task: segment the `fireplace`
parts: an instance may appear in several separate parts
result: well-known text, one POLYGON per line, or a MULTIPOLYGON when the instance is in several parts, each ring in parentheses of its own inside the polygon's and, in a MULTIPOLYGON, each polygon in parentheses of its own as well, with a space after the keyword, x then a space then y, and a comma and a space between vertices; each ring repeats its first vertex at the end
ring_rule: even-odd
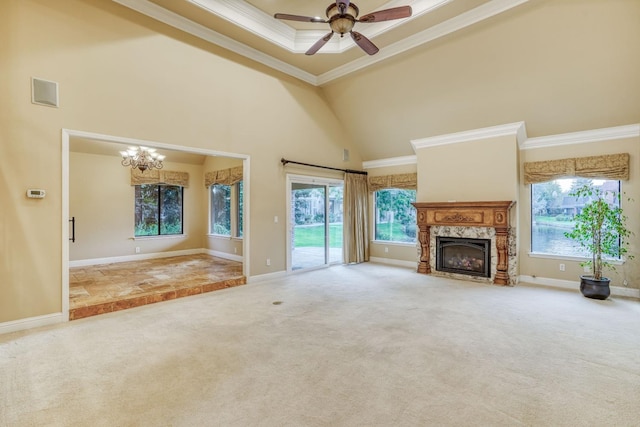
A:
MULTIPOLYGON (((515 231, 510 225, 510 209, 514 205, 514 201, 496 201, 462 202, 450 201, 452 202, 427 202, 413 203, 417 210, 418 239, 420 251, 417 273, 431 274, 432 270, 439 275, 457 278, 455 274, 443 268, 449 268, 448 262, 438 265, 437 238, 485 239, 490 242, 483 256, 469 255, 473 258, 482 258, 482 262, 476 261, 476 266, 470 269, 475 273, 483 263, 481 274, 469 275, 469 270, 462 271, 458 270, 454 273, 463 273, 471 280, 492 283, 498 285, 515 285, 517 278, 517 253, 515 231)), ((451 264, 470 262, 462 257, 460 261, 453 259, 451 264)))
POLYGON ((491 278, 491 239, 476 239, 436 236, 436 270, 446 272, 491 278))

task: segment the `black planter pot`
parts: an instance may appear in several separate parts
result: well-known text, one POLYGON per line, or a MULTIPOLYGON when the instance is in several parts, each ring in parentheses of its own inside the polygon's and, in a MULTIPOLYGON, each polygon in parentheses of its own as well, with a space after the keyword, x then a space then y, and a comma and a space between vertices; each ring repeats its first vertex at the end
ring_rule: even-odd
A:
POLYGON ((592 279, 592 276, 580 276, 581 279, 580 286, 581 293, 586 297, 596 299, 603 300, 607 299, 610 295, 610 279, 604 277, 599 280, 592 279))

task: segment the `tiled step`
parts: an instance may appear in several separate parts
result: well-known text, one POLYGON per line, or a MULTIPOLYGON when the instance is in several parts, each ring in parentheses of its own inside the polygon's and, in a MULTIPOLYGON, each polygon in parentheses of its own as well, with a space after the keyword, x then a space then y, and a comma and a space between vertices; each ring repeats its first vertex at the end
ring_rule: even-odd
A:
POLYGON ((113 301, 107 301, 100 303, 72 308, 69 311, 69 320, 75 320, 97 315, 131 308, 184 297, 228 288, 246 284, 246 277, 243 276, 200 285, 174 289, 146 294, 137 294, 124 298, 113 301))

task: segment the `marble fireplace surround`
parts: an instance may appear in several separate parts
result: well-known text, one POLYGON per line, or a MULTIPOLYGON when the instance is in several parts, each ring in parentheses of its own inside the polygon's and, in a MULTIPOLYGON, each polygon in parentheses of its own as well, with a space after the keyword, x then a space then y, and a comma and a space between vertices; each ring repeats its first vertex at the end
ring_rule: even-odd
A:
POLYGON ((515 236, 515 231, 509 224, 509 212, 515 201, 479 201, 477 202, 431 202, 413 203, 417 210, 418 239, 420 247, 420 255, 418 269, 418 273, 429 274, 435 274, 468 280, 486 281, 498 285, 515 285, 516 279, 516 265, 517 259, 514 248, 515 236), (491 239, 491 278, 482 278, 452 273, 440 272, 435 270, 435 244, 436 236, 491 239))

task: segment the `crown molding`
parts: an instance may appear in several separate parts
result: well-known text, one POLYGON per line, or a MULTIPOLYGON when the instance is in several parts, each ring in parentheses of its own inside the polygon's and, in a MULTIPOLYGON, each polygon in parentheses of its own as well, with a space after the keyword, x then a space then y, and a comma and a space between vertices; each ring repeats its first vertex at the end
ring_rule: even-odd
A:
POLYGON ((483 128, 473 130, 454 133, 413 140, 410 141, 414 151, 425 148, 436 146, 452 144, 511 135, 516 136, 519 145, 523 144, 519 141, 523 141, 526 137, 525 123, 523 121, 514 123, 483 128))
MULTIPOLYGON (((297 30, 246 2, 240 2, 236 0, 188 0, 189 2, 246 30, 292 53, 304 53, 320 38, 327 34, 327 29, 319 30, 297 30)), ((411 5, 414 12, 412 16, 401 21, 392 20, 364 26, 358 30, 369 39, 382 34, 404 23, 436 9, 452 1, 453 0, 415 0, 411 5)), ((356 46, 349 36, 344 38, 333 38, 322 49, 322 54, 334 54, 341 53, 356 46)), ((400 6, 406 4, 408 0, 392 0, 379 8, 384 9, 400 6)))
POLYGON ((308 83, 317 86, 317 77, 312 74, 284 62, 219 33, 187 19, 146 0, 111 0, 117 3, 178 29, 186 32, 197 37, 260 63, 271 68, 284 73, 308 83))
MULTIPOLYGON (((594 142, 598 142, 640 137, 640 124, 635 124, 553 135, 543 137, 527 138, 525 121, 502 125, 412 140, 410 142, 414 150, 436 146, 479 140, 496 137, 511 135, 515 135, 520 149, 524 150, 594 142)), ((362 163, 363 169, 369 169, 383 167, 404 165, 417 163, 417 155, 413 155, 366 161, 362 163)))
MULTIPOLYGON (((319 86, 439 38, 525 3, 530 0, 492 0, 474 9, 384 48, 375 56, 362 57, 318 76, 312 74, 194 22, 164 8, 148 0, 111 0, 117 3, 171 26, 315 86, 319 86)), ((303 53, 327 32, 320 30, 296 30, 245 2, 230 0, 188 0, 193 4, 230 22, 282 48, 295 53, 303 53)), ((402 21, 387 21, 365 26, 360 32, 369 38, 373 38, 389 30, 402 23, 439 8, 453 0, 416 0, 411 3, 414 12, 412 16, 402 21)), ((356 46, 350 37, 340 38, 335 36, 323 49, 321 54, 341 53, 356 46)), ((402 0, 391 0, 384 8, 407 4, 402 0)))
POLYGON ((522 150, 542 148, 557 146, 578 144, 638 137, 640 136, 640 124, 628 125, 591 130, 560 134, 542 137, 528 138, 521 146, 522 150))
POLYGON ((318 85, 322 85, 374 64, 382 61, 424 44, 435 40, 511 9, 529 1, 530 0, 493 0, 485 4, 411 36, 385 47, 377 54, 373 56, 362 57, 358 59, 318 76, 318 85))
POLYGON ((406 165, 417 164, 417 155, 410 155, 408 156, 403 156, 362 162, 362 169, 369 169, 385 167, 406 165))

